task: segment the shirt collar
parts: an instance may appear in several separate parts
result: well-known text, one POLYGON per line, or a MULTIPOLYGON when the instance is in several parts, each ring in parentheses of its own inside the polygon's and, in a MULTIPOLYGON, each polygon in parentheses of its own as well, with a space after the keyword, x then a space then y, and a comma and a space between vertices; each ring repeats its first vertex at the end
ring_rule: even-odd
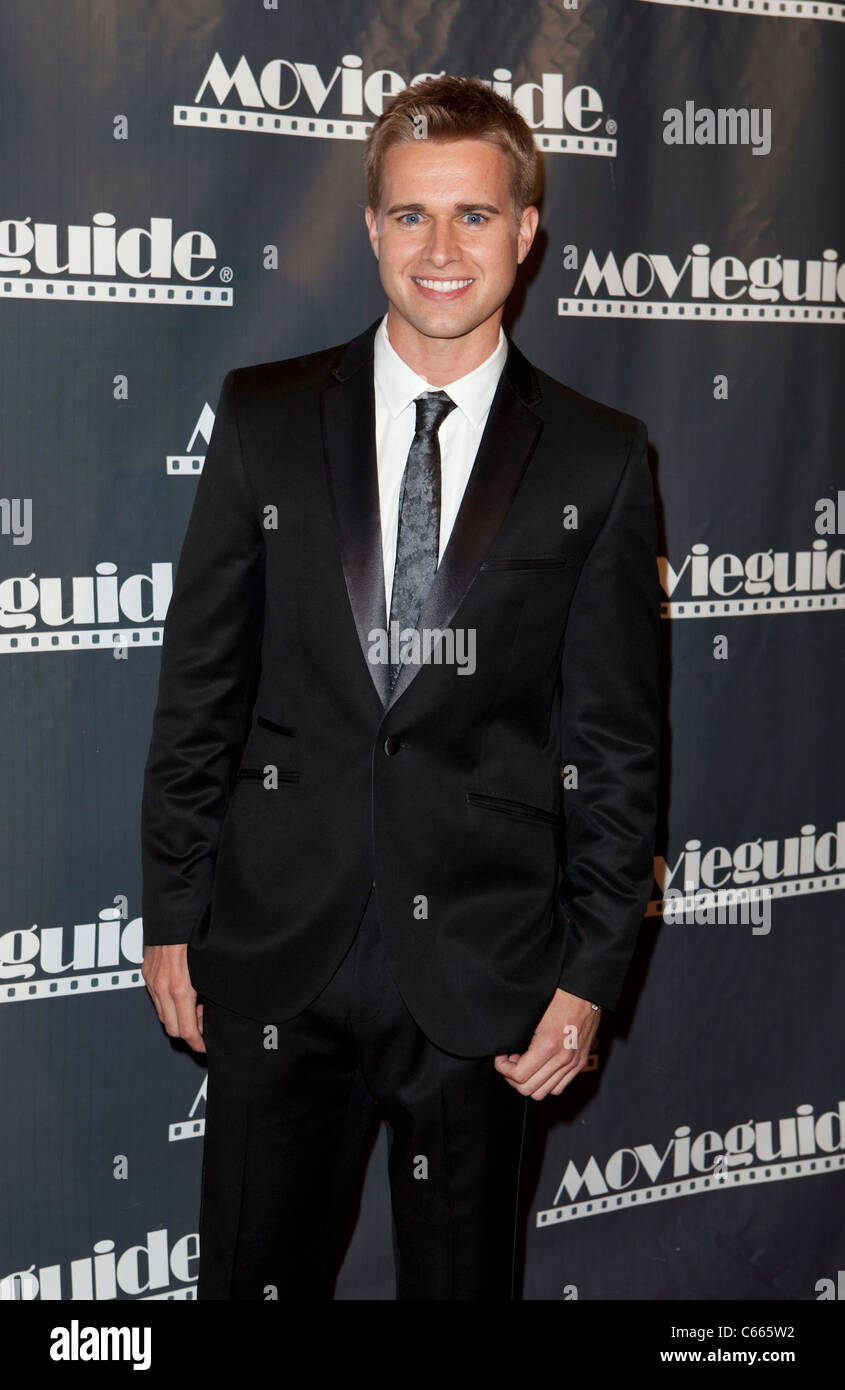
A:
POLYGON ((473 426, 478 427, 489 410, 508 351, 508 340, 500 324, 497 346, 487 359, 470 372, 441 388, 434 387, 415 371, 398 355, 388 337, 386 312, 376 332, 374 342, 374 375, 392 418, 396 418, 421 392, 444 389, 473 426))

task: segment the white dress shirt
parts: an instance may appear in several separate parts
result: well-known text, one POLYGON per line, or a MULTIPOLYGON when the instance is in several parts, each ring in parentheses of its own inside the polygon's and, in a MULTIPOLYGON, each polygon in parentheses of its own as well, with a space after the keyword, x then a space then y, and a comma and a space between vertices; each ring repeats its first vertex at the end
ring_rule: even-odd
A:
POLYGON ((375 416, 378 477, 386 607, 385 619, 388 624, 397 544, 399 498, 403 474, 416 427, 415 398, 423 392, 443 389, 457 405, 446 418, 438 431, 441 459, 441 503, 438 564, 442 557, 457 515, 508 350, 507 339, 500 324, 498 344, 489 357, 471 372, 441 387, 435 387, 415 372, 397 353, 388 339, 386 313, 376 332, 374 346, 375 416))

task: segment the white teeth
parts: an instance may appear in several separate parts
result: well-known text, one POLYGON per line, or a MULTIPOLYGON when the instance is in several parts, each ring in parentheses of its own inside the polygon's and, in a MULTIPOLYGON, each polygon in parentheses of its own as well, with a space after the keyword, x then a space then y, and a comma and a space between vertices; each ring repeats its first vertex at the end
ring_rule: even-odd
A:
POLYGON ((423 287, 429 289, 444 293, 453 291, 472 283, 471 279, 445 281, 435 280, 429 280, 415 277, 415 282, 423 287))

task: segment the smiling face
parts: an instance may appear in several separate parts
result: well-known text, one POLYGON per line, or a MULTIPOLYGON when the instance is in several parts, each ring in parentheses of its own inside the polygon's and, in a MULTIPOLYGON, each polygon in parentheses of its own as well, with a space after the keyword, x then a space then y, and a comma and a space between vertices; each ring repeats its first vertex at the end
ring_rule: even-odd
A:
POLYGON ((365 214, 371 244, 379 263, 380 279, 389 301, 388 332, 393 347, 410 362, 431 360, 465 364, 475 356, 480 363, 496 346, 503 307, 514 282, 517 268, 529 251, 539 221, 536 207, 527 207, 516 224, 512 209, 509 159, 497 145, 483 139, 428 140, 393 145, 384 154, 380 210, 377 216, 369 206, 365 214))

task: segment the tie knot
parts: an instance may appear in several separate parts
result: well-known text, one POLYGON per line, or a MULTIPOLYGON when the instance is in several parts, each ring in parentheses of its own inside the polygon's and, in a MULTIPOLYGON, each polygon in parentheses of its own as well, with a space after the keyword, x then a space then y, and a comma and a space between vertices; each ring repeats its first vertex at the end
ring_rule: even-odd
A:
POLYGON ((445 391, 440 390, 423 393, 415 399, 416 411, 416 432, 431 435, 437 433, 440 426, 451 411, 456 408, 456 403, 449 397, 445 391))

